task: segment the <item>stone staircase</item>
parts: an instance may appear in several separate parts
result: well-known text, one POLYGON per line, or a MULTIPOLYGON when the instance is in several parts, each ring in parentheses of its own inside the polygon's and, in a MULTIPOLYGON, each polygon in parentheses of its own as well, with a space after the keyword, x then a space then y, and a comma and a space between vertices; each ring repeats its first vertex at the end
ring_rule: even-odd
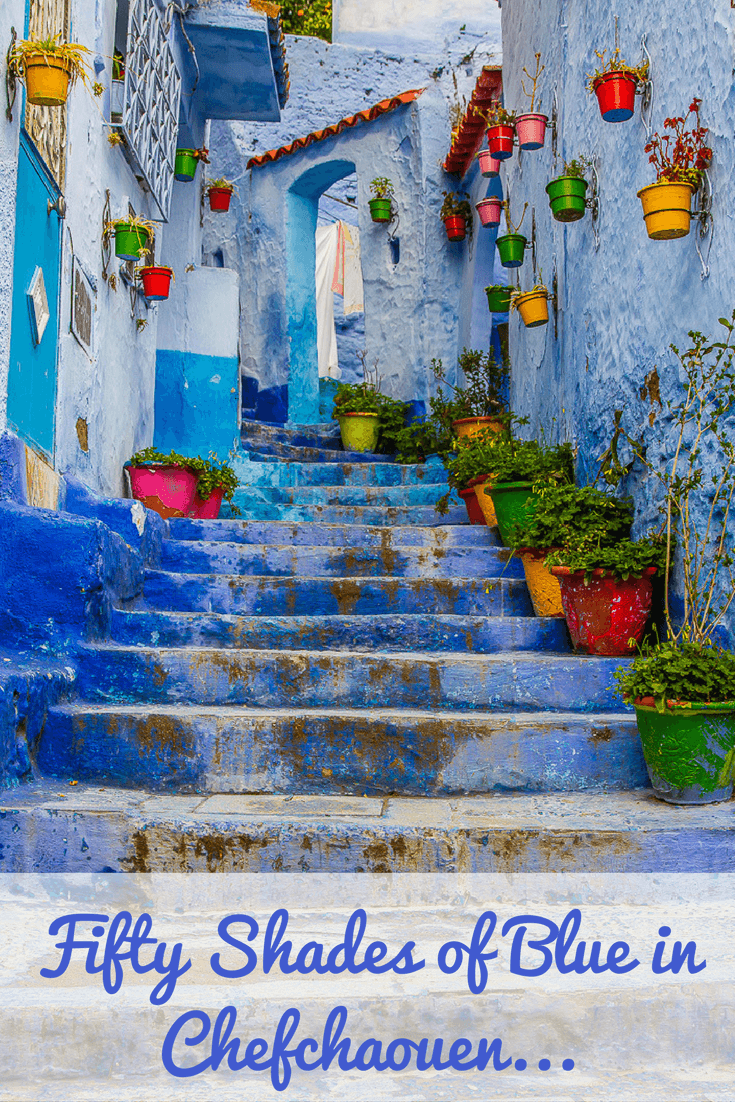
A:
POLYGON ((519 564, 497 545, 495 531, 467 525, 463 505, 454 505, 443 521, 433 504, 447 487, 440 463, 408 468, 367 457, 333 462, 323 433, 261 433, 238 462, 240 520, 172 521, 159 568, 147 572, 142 599, 115 610, 110 639, 80 647, 74 696, 52 708, 34 749, 39 782, 3 795, 0 840, 5 870, 252 871, 649 871, 718 870, 731 867, 733 851, 728 806, 696 810, 662 806, 649 793, 633 715, 619 701, 612 676, 620 660, 572 655, 563 621, 534 617, 519 564), (273 448, 304 449, 298 461, 263 454, 265 435, 273 448))

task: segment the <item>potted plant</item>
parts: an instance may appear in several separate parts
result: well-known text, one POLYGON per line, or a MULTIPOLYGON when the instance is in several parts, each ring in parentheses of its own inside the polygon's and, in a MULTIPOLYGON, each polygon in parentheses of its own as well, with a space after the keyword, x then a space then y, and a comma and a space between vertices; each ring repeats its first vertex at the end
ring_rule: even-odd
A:
POLYGON ((511 221, 509 200, 506 198, 503 205, 506 221, 506 234, 495 239, 502 266, 509 268, 520 267, 523 263, 527 239, 519 232, 523 222, 528 205, 528 202, 524 206, 520 222, 516 225, 511 221))
POLYGON ((361 356, 364 376, 363 382, 358 384, 339 384, 334 398, 333 417, 338 421, 344 449, 349 451, 393 453, 397 450, 408 412, 410 408, 408 404, 381 394, 376 360, 372 370, 367 368, 364 352, 361 356))
POLYGON ((505 546, 511 546, 513 526, 525 519, 532 509, 539 484, 551 483, 564 483, 573 481, 574 455, 570 444, 547 445, 536 440, 520 441, 508 433, 499 436, 489 442, 491 469, 494 474, 494 482, 484 490, 485 495, 491 496, 502 541, 505 546))
POLYGON ((110 122, 115 123, 121 123, 123 118, 124 98, 125 58, 119 50, 115 49, 113 53, 110 101, 110 122))
POLYGON ((549 197, 552 214, 555 220, 562 222, 571 222, 583 218, 586 210, 586 193, 588 184, 583 174, 592 166, 592 161, 584 156, 564 163, 563 174, 550 181, 545 189, 549 197))
POLYGON ((444 200, 440 212, 440 217, 445 225, 448 241, 455 241, 464 240, 468 233, 472 235, 472 211, 467 193, 463 192, 457 193, 450 191, 443 192, 444 200))
POLYGON ((235 188, 235 184, 225 178, 217 178, 207 182, 205 186, 204 194, 209 200, 210 211, 225 212, 229 210, 231 199, 235 188))
POLYGON ((648 62, 638 66, 631 66, 621 58, 620 48, 616 46, 610 57, 606 59, 607 50, 595 51, 599 64, 592 74, 588 74, 587 83, 588 90, 596 95, 602 117, 606 122, 621 122, 630 119, 634 115, 635 97, 639 84, 648 80, 648 62))
POLYGON ((678 361, 671 383, 682 388, 666 405, 666 417, 657 423, 658 437, 652 443, 670 458, 664 462, 649 460, 650 448, 636 447, 636 454, 663 491, 665 559, 665 640, 645 649, 630 666, 616 674, 624 699, 634 705, 646 763, 655 794, 668 802, 689 804, 715 802, 731 796, 735 750, 735 654, 717 645, 717 635, 735 596, 735 538, 731 513, 735 497, 735 447, 732 430, 732 415, 735 410, 734 312, 730 320, 720 319, 727 333, 721 341, 712 341, 700 332, 690 331, 690 347, 683 351, 671 346, 678 361), (669 590, 676 554, 682 599, 675 608, 669 590))
POLYGON ((66 103, 69 90, 79 78, 88 85, 90 72, 88 61, 91 52, 81 44, 59 42, 60 34, 43 40, 28 40, 17 42, 8 55, 8 63, 10 71, 25 84, 27 102, 41 106, 60 106, 66 103))
POLYGON ((475 204, 480 220, 482 226, 491 228, 498 225, 500 222, 503 204, 502 198, 496 197, 486 197, 475 204))
POLYGON ((523 73, 532 83, 530 93, 526 88, 525 82, 521 79, 521 84, 524 95, 530 100, 530 112, 517 114, 515 118, 515 128, 520 149, 527 150, 535 150, 543 147, 548 119, 546 115, 534 112, 535 107, 538 81, 545 68, 541 63, 541 54, 537 52, 535 56, 536 66, 535 73, 531 74, 524 66, 523 73))
POLYGON ((144 295, 148 300, 155 301, 166 300, 169 296, 171 283, 174 277, 174 273, 171 267, 160 265, 148 265, 136 268, 136 275, 141 281, 144 295))
POLYGON ((698 190, 703 172, 711 162, 712 150, 705 144, 708 130, 700 124, 699 115, 701 100, 694 98, 686 116, 664 119, 664 134, 653 133, 644 150, 649 153, 649 161, 656 168, 657 182, 638 191, 649 237, 655 240, 669 240, 688 235, 690 227, 692 195, 698 190), (689 129, 685 128, 693 114, 695 124, 689 129))
POLYGON ((487 296, 489 310, 493 313, 504 313, 509 312, 512 289, 506 285, 492 285, 485 288, 485 292, 487 296))
MULTIPOLYGON (((232 468, 226 464, 220 464, 213 452, 207 460, 200 457, 187 457, 173 451, 165 455, 152 446, 135 453, 125 466, 129 474, 133 496, 165 518, 178 517, 191 517, 201 519, 217 519, 224 498, 231 503, 233 495, 239 484, 232 468)), ((239 511, 231 505, 231 512, 235 514, 239 511)))
POLYGON ((488 148, 480 151, 477 155, 481 174, 485 177, 495 177, 499 175, 500 165, 500 159, 494 156, 488 148))
POLYGON ((432 359, 432 370, 435 380, 448 386, 454 395, 451 402, 446 405, 446 413, 452 433, 459 439, 475 436, 484 431, 499 432, 504 428, 507 411, 507 392, 510 366, 507 358, 503 358, 499 364, 492 349, 486 352, 464 348, 457 362, 458 371, 464 378, 465 386, 456 386, 448 382, 441 360, 432 359))
POLYGON ((209 164, 208 151, 206 147, 200 149, 176 148, 174 175, 176 180, 182 182, 189 182, 193 181, 199 163, 209 164))
POLYGON ((145 254, 153 252, 154 226, 150 221, 136 217, 131 217, 115 219, 105 225, 105 233, 115 235, 115 255, 120 259, 130 261, 139 261, 145 254))
POLYGON ((546 325, 549 319, 548 303, 549 293, 543 282, 539 281, 527 292, 522 292, 518 289, 514 289, 511 293, 511 310, 517 310, 524 324, 528 328, 546 325))
POLYGON ((395 195, 391 179, 383 177, 376 177, 369 184, 373 197, 368 203, 373 221, 387 223, 391 221, 392 215, 392 200, 395 195))
MULTIPOLYGON (((455 452, 446 458, 445 463, 450 487, 456 490, 465 503, 470 523, 483 523, 490 527, 498 525, 491 498, 483 493, 484 488, 490 484, 494 477, 492 470, 492 442, 495 438, 490 431, 486 430, 473 436, 466 436, 458 439, 455 452)), ((441 513, 447 512, 449 495, 447 493, 437 504, 437 510, 441 513)))
POLYGON ((506 111, 498 101, 494 101, 489 108, 475 108, 475 113, 483 119, 487 128, 488 153, 497 160, 509 159, 512 155, 514 138, 515 113, 506 111))

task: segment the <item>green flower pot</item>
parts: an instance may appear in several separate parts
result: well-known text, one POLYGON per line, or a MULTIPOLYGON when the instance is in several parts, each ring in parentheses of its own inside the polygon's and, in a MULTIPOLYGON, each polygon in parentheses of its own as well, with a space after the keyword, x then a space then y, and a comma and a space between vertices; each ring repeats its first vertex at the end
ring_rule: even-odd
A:
POLYGON ((509 268, 519 267, 523 264, 525 247, 528 240, 522 234, 507 234, 496 239, 496 243, 502 266, 509 268))
POLYGON ((191 149, 177 149, 175 159, 175 180, 183 182, 191 182, 194 178, 198 163, 195 150, 191 149))
POLYGON ((729 799, 733 792, 733 767, 735 756, 735 702, 709 704, 675 705, 660 714, 654 707, 636 704, 635 711, 646 765, 655 794, 661 799, 674 804, 707 804, 729 799))
POLYGON ((131 226, 127 223, 121 223, 115 227, 115 256, 124 260, 140 261, 141 257, 141 250, 148 250, 150 234, 148 230, 142 227, 131 226))
POLYGON ((510 534, 513 524, 524 521, 531 515, 533 508, 532 482, 513 482, 511 483, 495 483, 485 489, 485 493, 489 492, 494 506, 501 539, 505 546, 510 546, 510 534))
POLYGON ((486 291, 489 309, 493 313, 501 313, 508 312, 510 306, 511 288, 487 287, 486 291))
POLYGON ((373 222, 390 222, 391 218, 391 198, 374 198, 368 201, 373 222))
POLYGON ((337 418, 340 428, 343 446, 346 451, 363 452, 374 452, 377 446, 379 434, 379 415, 375 413, 347 413, 337 418))
POLYGON ((584 216, 586 209, 586 191, 588 186, 587 181, 576 177, 562 176, 551 181, 547 184, 546 189, 550 202, 551 209, 554 219, 561 222, 570 222, 578 220, 584 216))

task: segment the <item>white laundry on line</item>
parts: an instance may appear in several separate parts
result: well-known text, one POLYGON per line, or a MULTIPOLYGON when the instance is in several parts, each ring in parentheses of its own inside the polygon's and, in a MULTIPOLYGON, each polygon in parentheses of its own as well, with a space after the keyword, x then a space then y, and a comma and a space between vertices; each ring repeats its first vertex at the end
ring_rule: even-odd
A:
POLYGON ((359 233, 358 228, 340 221, 316 229, 316 300, 318 363, 319 377, 340 378, 334 318, 333 292, 343 294, 345 315, 363 311, 363 289, 359 233))

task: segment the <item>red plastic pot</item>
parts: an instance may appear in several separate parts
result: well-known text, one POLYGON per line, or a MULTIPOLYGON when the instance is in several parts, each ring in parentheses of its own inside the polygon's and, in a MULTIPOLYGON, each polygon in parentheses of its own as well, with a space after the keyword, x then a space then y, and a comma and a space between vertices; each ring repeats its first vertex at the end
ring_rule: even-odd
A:
POLYGON ((478 161, 481 174, 485 177, 493 177, 499 175, 500 164, 500 160, 492 155, 489 150, 482 150, 478 155, 478 161))
POLYGON ((196 492, 195 494, 191 509, 188 515, 192 518, 199 519, 218 519, 224 495, 223 489, 214 489, 208 499, 204 500, 196 492))
POLYGON ((498 160, 502 160, 510 158, 513 152, 514 130, 513 126, 503 125, 491 127, 487 130, 488 149, 490 154, 498 160))
POLYGON ((466 236, 466 222, 464 218, 460 216, 449 216, 444 221, 448 240, 453 241, 463 240, 466 236))
POLYGON ((229 211, 230 203, 232 196, 232 189, 228 188, 211 188, 208 193, 210 206, 211 211, 229 211))
POLYGON ((190 515, 195 496, 198 478, 197 474, 189 469, 176 466, 152 465, 145 467, 128 467, 133 497, 163 517, 184 517, 190 515))
POLYGON ((171 268, 150 266, 139 269, 143 287, 143 291, 146 298, 152 300, 164 300, 169 297, 171 280, 173 274, 171 268))
POLYGON ((475 525, 485 525, 486 521, 483 513, 477 500, 473 485, 469 485, 466 489, 458 491, 459 495, 464 501, 470 524, 475 525))
POLYGON ((651 611, 652 597, 651 577, 656 571, 655 567, 648 568, 643 576, 618 580, 600 569, 594 570, 587 585, 584 571, 574 572, 567 567, 553 566, 550 572, 559 579, 563 609, 575 650, 590 654, 613 656, 626 656, 632 654, 640 640, 651 611))
POLYGON ((495 226, 500 223, 502 208, 502 200, 498 198, 485 198, 476 204, 481 223, 484 227, 495 226))
POLYGON ((595 80, 593 86, 599 105, 602 117, 606 122, 619 122, 626 121, 632 117, 634 112, 637 81, 635 77, 628 73, 623 72, 605 73, 595 80))

